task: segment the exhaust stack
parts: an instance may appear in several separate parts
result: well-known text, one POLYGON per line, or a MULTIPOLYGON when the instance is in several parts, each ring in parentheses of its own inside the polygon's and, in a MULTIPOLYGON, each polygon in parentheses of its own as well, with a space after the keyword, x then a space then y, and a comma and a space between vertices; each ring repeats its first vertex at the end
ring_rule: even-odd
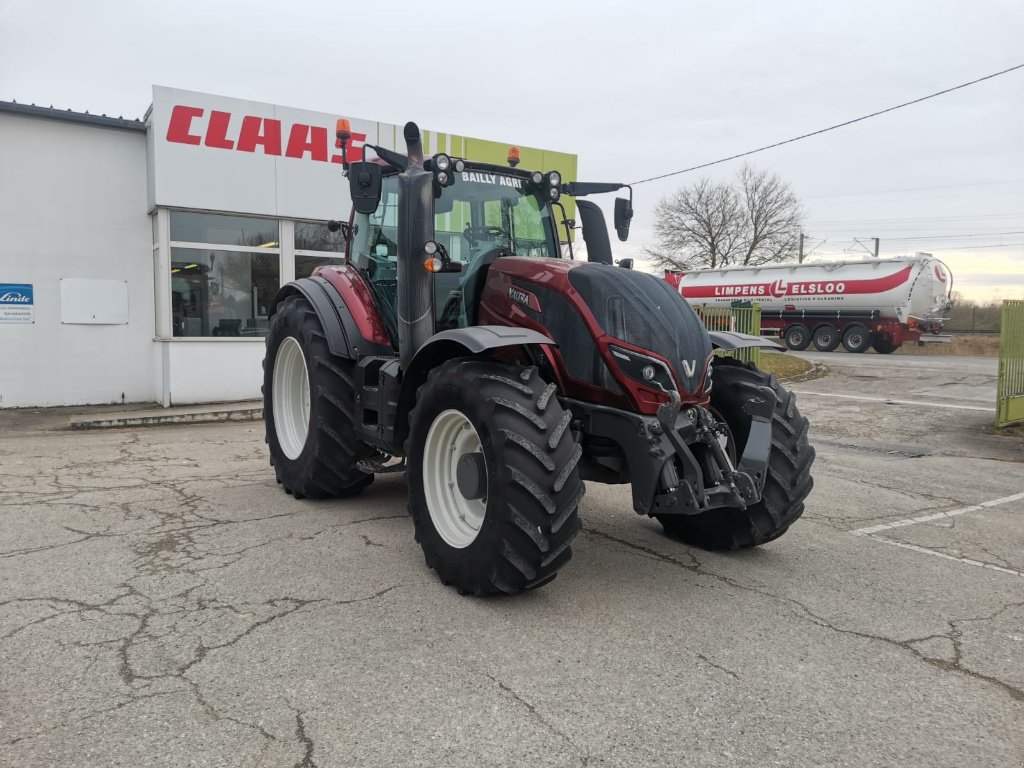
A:
POLYGON ((406 369, 415 354, 434 333, 434 297, 433 274, 424 267, 424 244, 433 238, 433 175, 424 169, 422 143, 419 129, 415 123, 409 122, 403 127, 409 161, 408 166, 398 177, 399 200, 398 213, 397 306, 399 353, 401 369, 406 369))

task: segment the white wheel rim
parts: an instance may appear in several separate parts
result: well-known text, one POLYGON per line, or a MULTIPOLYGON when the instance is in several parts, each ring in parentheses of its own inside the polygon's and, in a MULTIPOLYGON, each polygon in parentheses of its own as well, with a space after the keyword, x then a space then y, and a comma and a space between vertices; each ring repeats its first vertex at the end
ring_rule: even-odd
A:
POLYGON ((461 411, 450 409, 442 412, 434 420, 427 434, 424 447, 423 482, 427 507, 434 528, 446 543, 457 549, 468 547, 477 537, 485 517, 487 498, 467 499, 462 495, 457 482, 457 467, 459 460, 464 454, 481 452, 482 446, 479 436, 472 424, 461 411))
POLYGON ((297 459, 302 452, 308 438, 310 415, 310 387, 305 357, 301 347, 294 337, 288 336, 279 345, 276 355, 274 365, 272 402, 274 427, 280 446, 286 457, 292 460, 297 459))

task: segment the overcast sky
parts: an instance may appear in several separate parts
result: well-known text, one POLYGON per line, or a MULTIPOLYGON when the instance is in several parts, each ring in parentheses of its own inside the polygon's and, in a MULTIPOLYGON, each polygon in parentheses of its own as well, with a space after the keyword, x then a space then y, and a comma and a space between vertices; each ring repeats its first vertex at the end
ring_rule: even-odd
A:
MULTIPOLYGON (((152 83, 401 124, 411 118, 426 128, 577 153, 581 178, 604 181, 630 181, 712 160, 868 113, 1024 62, 1024 3, 1019 0, 870 0, 819 2, 480 2, 395 3, 220 1, 0 0, 0 99, 140 118, 150 104, 152 83)), ((882 237, 882 254, 928 251, 943 256, 954 272, 957 288, 973 299, 1024 298, 1024 69, 922 104, 755 156, 750 160, 790 181, 805 207, 805 229, 817 254, 845 258, 854 238, 882 237)), ((634 232, 620 255, 636 253, 652 237, 652 206, 664 195, 697 178, 691 174, 636 187, 634 232)), ((731 178, 742 160, 705 170, 712 178, 731 178)))

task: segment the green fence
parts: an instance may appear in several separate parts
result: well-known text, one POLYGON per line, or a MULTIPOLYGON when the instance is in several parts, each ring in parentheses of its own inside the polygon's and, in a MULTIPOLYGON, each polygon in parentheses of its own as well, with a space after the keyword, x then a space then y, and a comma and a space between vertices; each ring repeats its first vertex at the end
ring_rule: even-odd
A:
POLYGON ((1000 352, 997 392, 997 426, 1001 427, 1024 421, 1024 301, 1014 301, 1008 300, 1003 302, 1001 319, 1000 352))
MULTIPOLYGON (((756 302, 751 303, 747 302, 743 305, 730 307, 712 306, 703 305, 693 307, 709 331, 730 331, 759 336, 761 325, 761 313, 760 304, 756 302)), ((745 348, 722 354, 727 354, 737 359, 751 362, 760 367, 760 349, 756 348, 745 348)))

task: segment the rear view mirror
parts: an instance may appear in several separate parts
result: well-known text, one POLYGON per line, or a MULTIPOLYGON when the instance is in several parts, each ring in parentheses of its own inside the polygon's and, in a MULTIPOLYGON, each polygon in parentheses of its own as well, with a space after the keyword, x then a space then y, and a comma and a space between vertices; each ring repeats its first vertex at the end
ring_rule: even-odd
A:
POLYGON ((619 267, 626 269, 633 269, 634 262, 633 258, 621 258, 617 263, 619 267))
POLYGON ((628 239, 630 223, 633 216, 633 210, 630 200, 623 198, 616 198, 614 210, 614 224, 618 237, 622 242, 628 239))
POLYGON ((382 187, 383 166, 377 163, 363 162, 350 163, 349 172, 350 194, 355 211, 364 214, 371 214, 375 212, 381 199, 382 187))

